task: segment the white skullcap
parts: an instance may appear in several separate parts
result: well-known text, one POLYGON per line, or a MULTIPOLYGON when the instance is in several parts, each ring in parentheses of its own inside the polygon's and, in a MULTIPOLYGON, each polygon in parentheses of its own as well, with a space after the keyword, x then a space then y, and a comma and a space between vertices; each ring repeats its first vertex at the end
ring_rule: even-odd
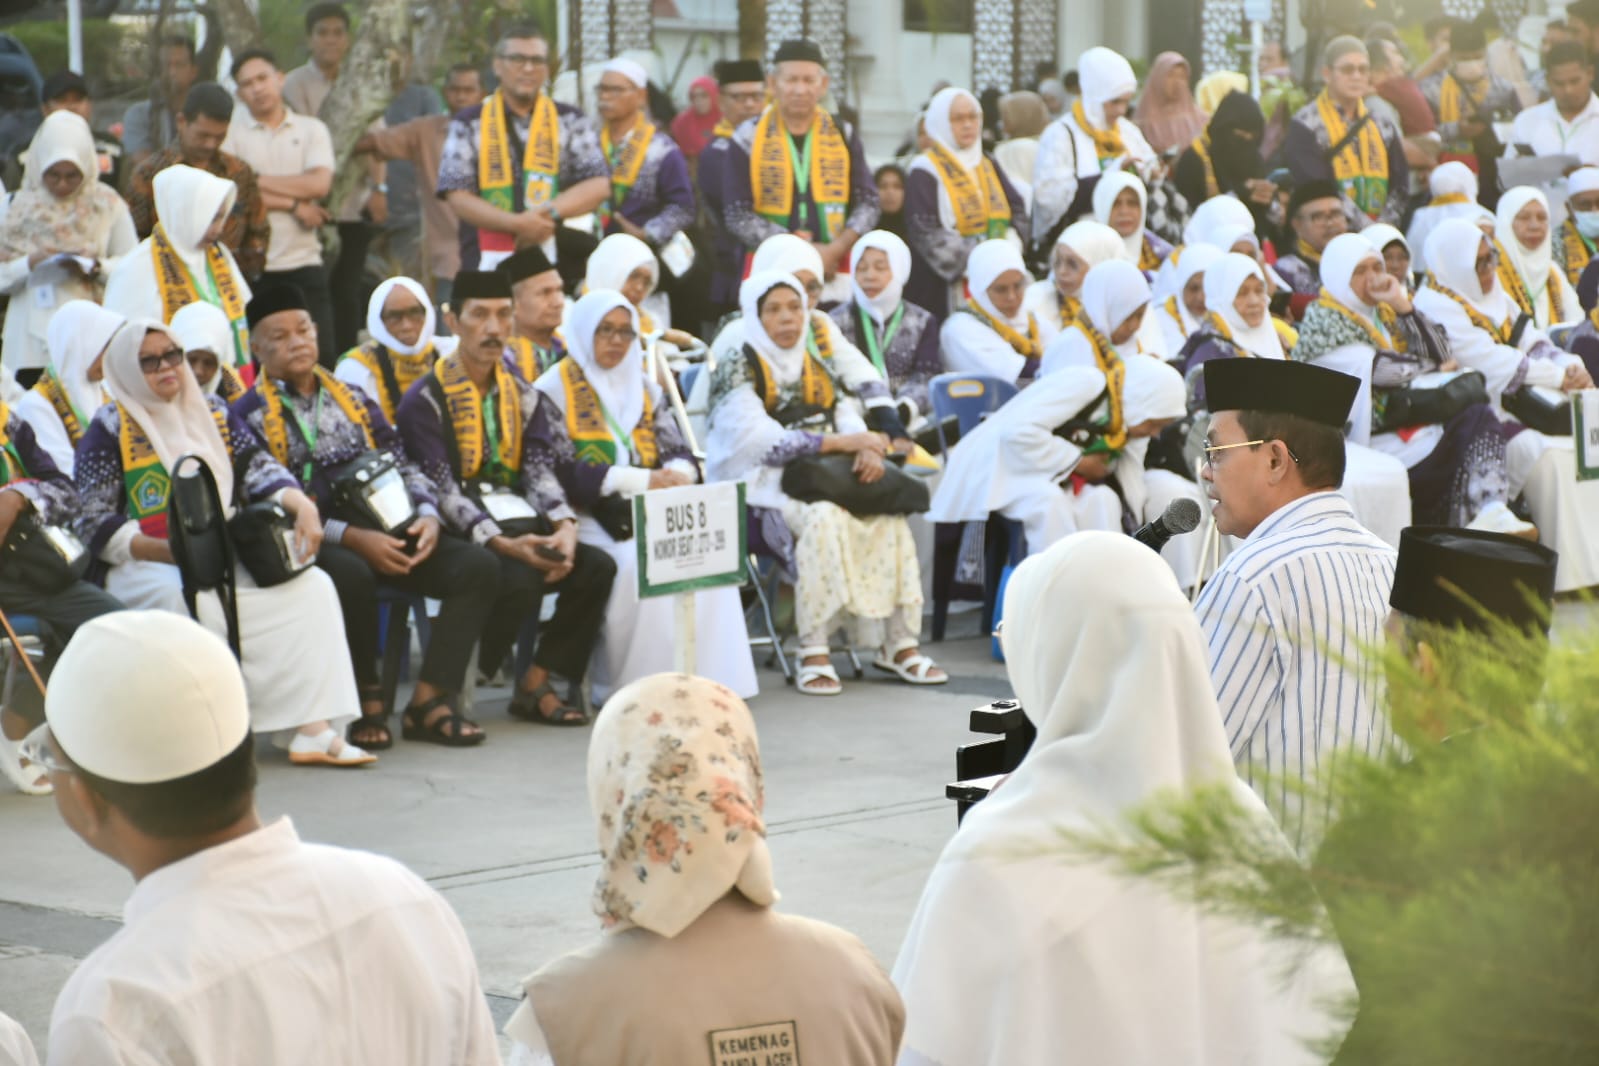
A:
POLYGON ((1572 172, 1567 179, 1567 192, 1568 196, 1599 190, 1599 167, 1589 166, 1584 166, 1572 172))
POLYGON ((630 59, 619 57, 607 61, 602 68, 602 72, 619 74, 631 81, 637 89, 646 89, 648 84, 648 73, 640 63, 630 59))
POLYGON ((184 615, 163 611, 124 610, 102 615, 79 628, 54 666, 46 700, 46 718, 58 745, 75 765, 95 776, 127 784, 151 784, 179 779, 208 768, 238 748, 251 729, 242 670, 225 641, 184 615))

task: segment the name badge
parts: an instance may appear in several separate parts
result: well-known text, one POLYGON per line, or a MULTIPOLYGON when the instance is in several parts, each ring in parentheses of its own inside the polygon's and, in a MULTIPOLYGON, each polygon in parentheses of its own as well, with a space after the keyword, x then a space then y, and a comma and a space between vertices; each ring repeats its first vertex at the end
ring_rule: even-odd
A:
POLYGON ((708 1034, 711 1066, 800 1066, 796 1024, 791 1020, 734 1029, 712 1031, 708 1034))
POLYGON ((496 523, 501 524, 520 519, 532 519, 538 517, 538 512, 520 495, 500 489, 484 494, 480 501, 484 509, 496 523))

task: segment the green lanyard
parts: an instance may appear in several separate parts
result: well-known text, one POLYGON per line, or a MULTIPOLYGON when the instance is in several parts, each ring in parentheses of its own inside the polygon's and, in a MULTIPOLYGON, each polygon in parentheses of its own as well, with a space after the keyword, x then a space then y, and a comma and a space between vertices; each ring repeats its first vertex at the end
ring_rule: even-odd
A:
POLYGON ((499 458, 500 440, 500 429, 493 402, 494 394, 492 391, 483 397, 483 417, 488 446, 486 459, 490 481, 508 486, 511 479, 505 475, 510 473, 499 458))
POLYGON ((859 308, 862 330, 866 340, 870 358, 886 382, 888 375, 885 355, 900 327, 905 308, 902 301, 886 324, 881 342, 877 338, 875 324, 863 307, 859 308))
POLYGON ((633 457, 632 436, 620 426, 596 392, 595 401, 617 441, 619 460, 625 452, 630 464, 633 457))
POLYGON ((804 140, 803 155, 797 154, 794 145, 794 139, 785 127, 783 133, 791 164, 795 169, 794 178, 797 204, 800 215, 798 229, 808 229, 809 209, 808 201, 813 141, 813 132, 808 130, 804 140))
POLYGON ((302 481, 303 487, 309 492, 315 467, 314 460, 319 431, 320 414, 323 400, 326 390, 319 387, 315 402, 312 422, 309 427, 301 420, 295 407, 291 401, 284 404, 285 408, 294 422, 308 448, 308 457, 305 463, 302 481))

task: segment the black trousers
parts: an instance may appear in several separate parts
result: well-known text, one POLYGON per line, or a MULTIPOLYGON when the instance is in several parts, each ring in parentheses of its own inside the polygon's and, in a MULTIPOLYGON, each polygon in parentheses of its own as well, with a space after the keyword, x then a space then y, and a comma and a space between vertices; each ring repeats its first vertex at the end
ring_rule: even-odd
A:
MULTIPOLYGON (((81 580, 59 591, 47 593, 0 577, 0 607, 9 615, 25 614, 34 616, 47 624, 52 632, 46 641, 47 653, 44 674, 48 672, 56 657, 80 625, 103 614, 124 609, 124 605, 101 588, 81 580)), ((44 720, 43 699, 30 679, 19 679, 13 690, 15 701, 9 706, 33 727, 44 720)))
POLYGON ((374 686, 379 683, 378 594, 380 585, 442 600, 440 614, 432 628, 418 675, 422 682, 448 692, 461 692, 473 651, 494 603, 501 573, 490 550, 449 535, 442 535, 432 554, 409 574, 397 576, 378 575, 359 554, 341 545, 323 544, 316 562, 333 580, 339 595, 353 671, 359 686, 374 686))
POLYGON ((553 590, 560 595, 552 619, 541 629, 533 664, 570 681, 582 680, 601 629, 616 568, 614 560, 602 549, 579 543, 572 572, 553 586, 547 586, 542 572, 518 560, 500 557, 499 594, 484 634, 480 664, 485 671, 494 671, 504 660, 525 620, 538 614, 546 591, 553 590))
POLYGON ((343 349, 336 349, 335 322, 326 267, 319 264, 290 270, 264 273, 259 283, 252 288, 259 289, 271 283, 294 285, 303 292, 318 333, 319 363, 332 371, 343 349))

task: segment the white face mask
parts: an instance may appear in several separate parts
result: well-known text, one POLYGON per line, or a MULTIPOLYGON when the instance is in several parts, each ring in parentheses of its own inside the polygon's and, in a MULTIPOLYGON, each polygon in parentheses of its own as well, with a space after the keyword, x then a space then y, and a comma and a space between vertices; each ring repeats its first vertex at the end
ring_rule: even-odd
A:
POLYGON ((1487 64, 1485 60, 1460 61, 1452 65, 1451 71, 1457 80, 1469 82, 1479 81, 1487 75, 1487 64))
POLYGON ((1599 239, 1599 211, 1583 211, 1573 210, 1572 215, 1579 233, 1590 240, 1599 239))

